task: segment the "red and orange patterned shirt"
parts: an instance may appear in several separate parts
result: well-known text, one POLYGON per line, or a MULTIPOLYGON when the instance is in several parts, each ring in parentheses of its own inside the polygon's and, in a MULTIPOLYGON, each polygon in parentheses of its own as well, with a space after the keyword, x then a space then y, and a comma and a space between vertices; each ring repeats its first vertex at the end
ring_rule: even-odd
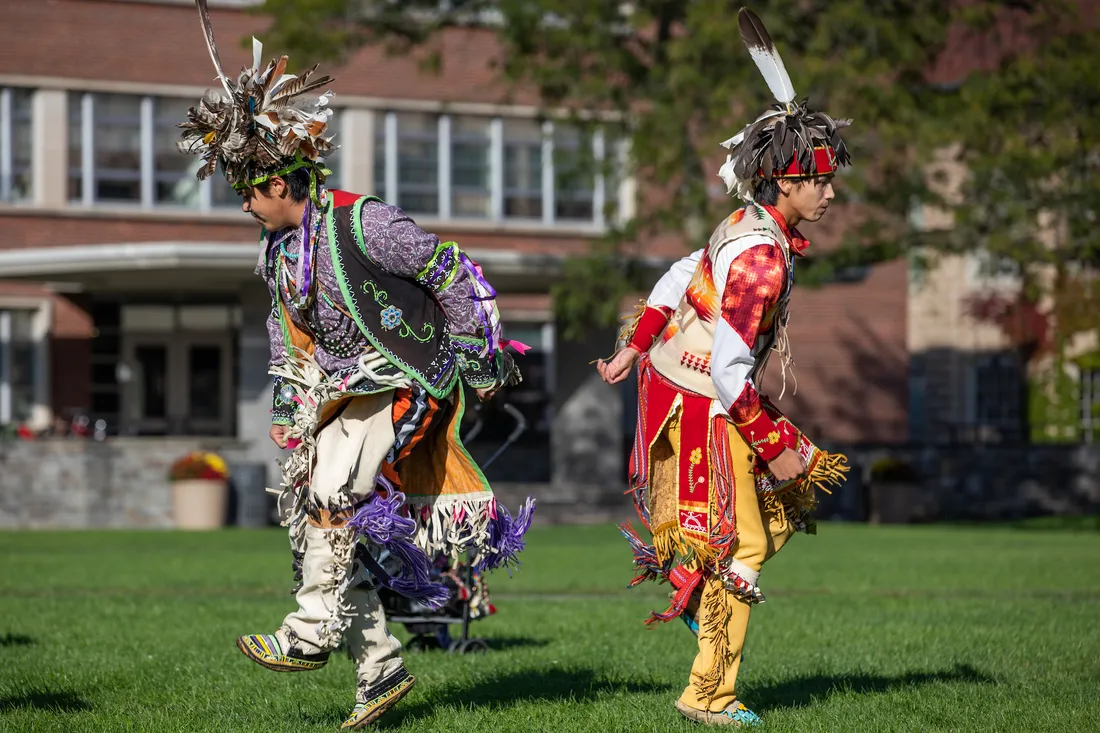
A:
MULTIPOLYGON (((771 237, 761 234, 741 238, 720 250, 713 259, 706 248, 697 250, 674 265, 653 289, 630 346, 644 353, 660 338, 669 339, 677 325, 669 318, 685 295, 701 320, 715 324, 714 341, 709 366, 720 406, 730 417, 746 439, 775 432, 771 419, 763 412, 754 373, 761 356, 770 347, 779 306, 787 290, 787 262, 784 250, 771 237)), ((774 207, 764 206, 764 210, 773 217, 786 237, 792 254, 801 255, 809 244, 796 229, 789 229, 782 214, 774 207)), ((783 445, 762 444, 756 452, 769 461, 783 451, 783 445)), ((745 214, 747 207, 734 212, 730 223, 737 223, 745 214)))

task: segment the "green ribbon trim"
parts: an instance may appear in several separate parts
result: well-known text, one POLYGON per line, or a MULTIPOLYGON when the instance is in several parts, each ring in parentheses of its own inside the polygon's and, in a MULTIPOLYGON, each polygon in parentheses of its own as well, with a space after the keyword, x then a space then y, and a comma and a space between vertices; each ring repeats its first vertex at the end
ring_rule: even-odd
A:
POLYGON ((296 151, 293 162, 281 169, 255 177, 248 178, 244 181, 240 181, 231 184, 234 190, 240 191, 260 185, 275 177, 281 177, 305 167, 310 167, 310 198, 315 204, 320 205, 320 185, 328 175, 332 175, 332 171, 315 161, 303 159, 300 151, 296 151))
POLYGON ((457 255, 462 251, 455 241, 448 241, 438 245, 433 255, 425 267, 420 271, 416 277, 417 281, 423 281, 434 269, 436 263, 443 254, 448 251, 454 251, 454 255, 451 267, 442 283, 434 287, 437 292, 442 291, 449 287, 457 275, 462 263, 457 255))
MULTIPOLYGON (((353 319, 368 342, 392 364, 402 371, 407 376, 421 384, 434 397, 443 398, 451 391, 459 377, 457 368, 453 372, 451 378, 440 386, 434 386, 428 383, 427 379, 386 348, 363 322, 347 283, 347 277, 343 269, 338 243, 333 203, 331 197, 327 204, 325 213, 329 236, 329 245, 334 272, 343 298, 353 319)), ((361 222, 356 230, 353 224, 353 233, 357 240, 357 244, 365 253, 365 244, 361 238, 361 222)), ((357 201, 353 213, 361 209, 361 203, 366 203, 362 199, 357 201)))

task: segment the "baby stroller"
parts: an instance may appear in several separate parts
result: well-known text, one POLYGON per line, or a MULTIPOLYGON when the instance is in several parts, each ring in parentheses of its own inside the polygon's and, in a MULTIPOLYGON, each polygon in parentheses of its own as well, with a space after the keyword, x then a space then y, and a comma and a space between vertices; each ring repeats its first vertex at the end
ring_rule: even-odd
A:
MULTIPOLYGON (((444 584, 452 592, 448 601, 442 608, 434 609, 385 588, 377 589, 389 623, 402 623, 412 636, 406 647, 420 650, 439 649, 458 654, 489 651, 487 640, 470 637, 470 625, 472 621, 485 618, 496 613, 496 608, 489 600, 488 588, 483 573, 475 569, 476 559, 468 554, 465 560, 452 564, 448 557, 436 557, 433 572, 434 579, 444 584), (460 625, 459 638, 454 638, 450 632, 450 625, 460 625)), ((527 421, 519 410, 509 403, 502 407, 515 421, 515 426, 505 441, 490 458, 481 464, 482 470, 486 469, 515 442, 527 428, 527 421)), ((481 405, 477 405, 475 423, 464 437, 464 442, 469 442, 480 432, 484 422, 481 405)), ((388 555, 384 550, 378 561, 384 565, 388 555)))

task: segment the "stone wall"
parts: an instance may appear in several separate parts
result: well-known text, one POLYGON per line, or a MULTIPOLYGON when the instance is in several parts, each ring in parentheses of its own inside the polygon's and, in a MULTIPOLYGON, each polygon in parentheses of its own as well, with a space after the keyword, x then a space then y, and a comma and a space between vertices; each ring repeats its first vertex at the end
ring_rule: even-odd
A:
POLYGON ((853 467, 848 482, 831 496, 823 499, 819 513, 822 518, 899 523, 945 520, 1009 520, 1048 515, 1078 515, 1100 513, 1100 445, 958 445, 940 446, 841 449, 847 454, 853 467), (886 457, 905 462, 914 469, 916 480, 905 482, 872 482, 871 469, 875 462, 886 457))
POLYGON ((215 450, 230 461, 239 460, 239 447, 220 441, 180 438, 119 438, 101 442, 72 439, 47 439, 24 442, 0 442, 0 528, 164 528, 173 526, 168 470, 172 462, 193 450, 215 450))
MULTIPOLYGON (((842 448, 854 465, 848 482, 829 496, 822 496, 819 518, 850 521, 912 522, 944 520, 1005 520, 1034 516, 1100 513, 1100 446, 939 446, 900 448, 842 448), (885 456, 909 462, 919 479, 906 483, 876 484, 869 479, 872 464, 885 456)), ((264 465, 251 461, 243 444, 187 438, 117 438, 102 443, 65 439, 0 443, 0 528, 171 528, 171 487, 167 479, 169 463, 193 449, 215 450, 227 458, 239 479, 231 498, 230 523, 255 525, 270 522, 270 503, 264 493, 264 465)), ((602 522, 634 517, 631 501, 622 493, 626 482, 609 477, 597 484, 574 472, 561 472, 572 480, 532 484, 501 482, 495 487, 503 503, 513 511, 526 496, 534 495, 540 504, 535 520, 542 524, 602 522)), ((593 438, 608 455, 617 448, 593 438)))

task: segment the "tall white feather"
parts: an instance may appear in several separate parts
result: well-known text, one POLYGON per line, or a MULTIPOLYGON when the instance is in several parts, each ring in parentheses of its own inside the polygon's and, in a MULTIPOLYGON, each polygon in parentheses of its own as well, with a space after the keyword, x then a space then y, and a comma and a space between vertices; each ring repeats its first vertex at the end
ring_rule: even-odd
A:
POLYGON ((779 102, 786 105, 794 101, 796 93, 781 57, 761 20, 750 9, 742 8, 739 12, 739 26, 744 43, 772 93, 779 102))
POLYGON ((233 99, 233 94, 228 79, 223 70, 216 46, 212 27, 209 16, 209 12, 206 0, 195 0, 199 14, 205 40, 218 77, 223 86, 229 99, 233 99))

